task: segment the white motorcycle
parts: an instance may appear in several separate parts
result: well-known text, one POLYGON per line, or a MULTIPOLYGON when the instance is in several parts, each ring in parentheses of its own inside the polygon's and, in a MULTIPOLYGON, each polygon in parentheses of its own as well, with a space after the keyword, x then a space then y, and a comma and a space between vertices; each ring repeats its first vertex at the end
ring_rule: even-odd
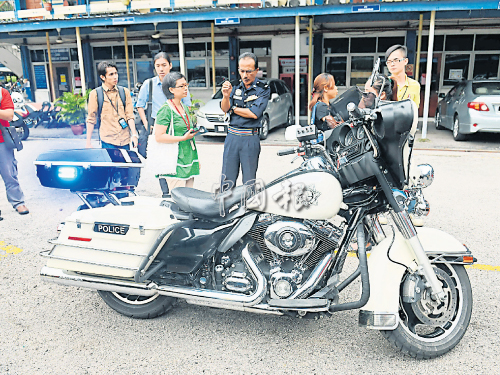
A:
MULTIPOLYGON (((351 126, 343 125, 336 128, 324 144, 317 144, 318 132, 314 126, 291 130, 301 146, 279 152, 279 156, 297 153, 304 158, 300 166, 267 185, 240 186, 218 195, 190 188, 174 188, 170 200, 136 196, 118 197, 129 188, 127 169, 142 167, 141 161, 133 151, 100 149, 57 151, 41 154, 36 162, 38 176, 43 186, 74 190, 87 206, 67 218, 50 250, 41 253, 48 261, 41 271, 42 279, 59 284, 94 289, 110 307, 124 315, 137 318, 153 318, 164 314, 180 299, 192 304, 295 317, 319 319, 343 310, 359 309, 359 325, 380 331, 397 350, 416 358, 433 358, 448 352, 461 340, 469 323, 472 310, 472 290, 464 265, 476 261, 469 250, 449 234, 430 228, 414 229, 405 206, 397 203, 392 189, 402 190, 407 183, 405 144, 416 117, 416 106, 410 101, 402 101, 363 112, 351 105, 351 126), (339 295, 360 276, 362 288, 358 300, 339 303, 339 295), (354 238, 357 243, 358 269, 345 277, 344 264, 354 238), (384 230, 376 218, 382 212, 390 214, 393 223, 384 230), (373 247, 367 260, 368 241, 373 247)), ((432 181, 424 172, 414 180, 423 188, 432 181)))

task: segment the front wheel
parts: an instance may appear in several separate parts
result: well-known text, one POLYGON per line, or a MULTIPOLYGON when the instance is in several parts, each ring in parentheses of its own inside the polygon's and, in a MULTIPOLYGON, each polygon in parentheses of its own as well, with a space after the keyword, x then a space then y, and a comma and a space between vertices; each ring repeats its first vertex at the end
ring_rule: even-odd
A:
POLYGON ((172 308, 175 301, 175 298, 164 296, 157 294, 150 296, 140 296, 114 292, 102 291, 98 291, 98 293, 107 305, 121 314, 129 317, 143 319, 155 318, 164 314, 172 308))
POLYGON ((259 136, 261 140, 265 140, 268 136, 269 132, 269 119, 267 115, 264 115, 262 120, 261 122, 262 126, 260 129, 259 136))
POLYGON ((402 299, 403 284, 408 274, 406 274, 401 284, 399 313, 400 321, 396 329, 391 331, 381 331, 388 341, 398 350, 412 357, 420 359, 428 359, 437 357, 446 353, 455 347, 463 336, 469 324, 472 312, 472 294, 470 282, 466 270, 462 265, 436 264, 434 270, 447 296, 446 302, 435 301, 430 297, 429 289, 425 289, 419 301, 412 303, 405 303, 402 299))
POLYGON ((435 126, 436 130, 442 130, 445 128, 442 125, 442 119, 439 111, 436 111, 435 116, 435 126))

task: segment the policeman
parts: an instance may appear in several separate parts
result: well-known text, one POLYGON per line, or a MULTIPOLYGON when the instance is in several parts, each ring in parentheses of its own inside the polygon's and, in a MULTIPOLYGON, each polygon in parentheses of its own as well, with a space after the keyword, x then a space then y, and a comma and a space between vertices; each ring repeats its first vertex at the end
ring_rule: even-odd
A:
POLYGON ((230 115, 230 124, 224 146, 221 186, 221 192, 234 187, 239 174, 239 168, 241 163, 243 184, 252 184, 256 177, 260 148, 259 130, 262 126, 261 121, 270 96, 270 90, 267 82, 257 79, 258 67, 258 60, 255 54, 246 52, 240 55, 238 62, 238 69, 241 79, 234 87, 228 80, 224 82, 222 88, 223 98, 220 105, 222 110, 230 115))

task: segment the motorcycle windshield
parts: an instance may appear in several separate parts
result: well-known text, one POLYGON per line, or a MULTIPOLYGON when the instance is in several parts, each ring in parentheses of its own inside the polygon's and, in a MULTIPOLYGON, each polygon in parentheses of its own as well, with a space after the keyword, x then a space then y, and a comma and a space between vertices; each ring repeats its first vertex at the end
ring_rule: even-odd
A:
POLYGON ((407 145, 408 139, 414 123, 414 107, 411 100, 396 102, 391 102, 381 105, 377 114, 377 118, 374 123, 373 128, 381 153, 381 158, 385 161, 387 169, 393 178, 397 188, 401 189, 404 187, 406 178, 405 173, 405 165, 407 166, 409 160, 404 160, 405 154, 404 150, 407 145))

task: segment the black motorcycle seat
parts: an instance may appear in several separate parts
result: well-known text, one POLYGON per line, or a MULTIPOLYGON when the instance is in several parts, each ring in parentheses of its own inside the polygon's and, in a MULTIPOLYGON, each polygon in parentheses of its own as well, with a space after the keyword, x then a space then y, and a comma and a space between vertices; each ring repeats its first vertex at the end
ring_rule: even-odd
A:
POLYGON ((171 197, 181 210, 201 216, 206 217, 211 217, 220 216, 220 209, 222 204, 223 212, 227 212, 231 207, 245 199, 245 194, 248 190, 248 186, 242 185, 218 195, 215 198, 213 193, 198 190, 193 188, 183 187, 174 188, 171 192, 171 197))

